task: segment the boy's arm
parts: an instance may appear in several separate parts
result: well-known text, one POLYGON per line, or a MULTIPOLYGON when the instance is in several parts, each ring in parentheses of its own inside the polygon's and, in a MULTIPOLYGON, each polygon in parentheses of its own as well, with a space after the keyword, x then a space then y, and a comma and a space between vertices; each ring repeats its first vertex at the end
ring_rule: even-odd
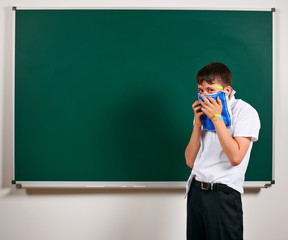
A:
POLYGON ((194 125, 192 134, 189 142, 186 148, 185 153, 186 164, 191 168, 193 168, 196 157, 200 148, 200 139, 201 125, 194 125))
POLYGON ((232 166, 236 166, 240 164, 242 161, 249 147, 251 141, 251 137, 235 137, 233 138, 228 131, 228 130, 222 118, 221 120, 214 119, 212 121, 215 127, 215 129, 217 133, 218 138, 223 150, 227 156, 232 166))

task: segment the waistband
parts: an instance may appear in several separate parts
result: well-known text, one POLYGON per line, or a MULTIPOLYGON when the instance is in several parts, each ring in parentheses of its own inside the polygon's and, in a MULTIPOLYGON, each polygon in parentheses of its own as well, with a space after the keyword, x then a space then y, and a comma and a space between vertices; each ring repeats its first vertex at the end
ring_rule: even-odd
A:
POLYGON ((205 191, 222 191, 227 193, 231 193, 233 192, 238 194, 241 195, 241 193, 234 189, 230 187, 225 184, 217 183, 202 182, 198 181, 194 178, 193 179, 191 185, 192 186, 205 191))

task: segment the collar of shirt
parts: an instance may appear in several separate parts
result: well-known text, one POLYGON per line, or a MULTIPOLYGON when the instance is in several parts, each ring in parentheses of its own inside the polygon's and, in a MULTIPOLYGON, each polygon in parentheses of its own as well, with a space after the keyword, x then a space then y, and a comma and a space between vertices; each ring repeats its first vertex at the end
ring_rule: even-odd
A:
POLYGON ((234 96, 236 92, 233 88, 231 94, 232 95, 230 95, 228 104, 230 104, 228 105, 232 108, 236 102, 235 100, 235 96, 234 96))

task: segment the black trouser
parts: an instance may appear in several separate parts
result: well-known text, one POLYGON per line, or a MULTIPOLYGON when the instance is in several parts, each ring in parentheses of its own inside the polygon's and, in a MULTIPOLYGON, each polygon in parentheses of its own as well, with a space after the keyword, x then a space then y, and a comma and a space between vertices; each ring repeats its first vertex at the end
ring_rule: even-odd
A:
POLYGON ((241 194, 237 191, 223 184, 217 184, 211 185, 199 182, 193 179, 188 195, 187 208, 187 240, 243 240, 243 216, 241 194))

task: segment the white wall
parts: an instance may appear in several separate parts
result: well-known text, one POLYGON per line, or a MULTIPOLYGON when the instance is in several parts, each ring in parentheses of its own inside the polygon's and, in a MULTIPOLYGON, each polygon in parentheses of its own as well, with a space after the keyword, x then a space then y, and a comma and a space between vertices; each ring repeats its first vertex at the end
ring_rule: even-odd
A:
MULTIPOLYGON (((288 54, 287 48, 288 44, 288 0, 282 0, 187 0, 154 1, 150 0, 126 1, 60 0, 0 0, 0 154, 0 240, 38 240, 65 239, 74 240, 79 239, 92 240, 142 240, 185 240, 186 202, 183 198, 184 190, 100 190, 31 190, 17 189, 10 184, 12 177, 12 64, 12 6, 40 6, 65 7, 69 6, 88 7, 120 7, 203 7, 242 8, 276 8, 276 53, 275 105, 276 117, 275 128, 276 184, 270 188, 246 192, 243 196, 244 220, 244 235, 246 240, 281 240, 288 239, 288 229, 287 224, 288 210, 287 177, 288 161, 286 155, 288 130, 285 124, 288 118, 287 109, 288 99, 286 95, 288 88, 287 72, 288 54)), ((260 93, 255 91, 255 97, 265 97, 260 93)), ((260 85, 262 79, 258 79, 260 85)))

